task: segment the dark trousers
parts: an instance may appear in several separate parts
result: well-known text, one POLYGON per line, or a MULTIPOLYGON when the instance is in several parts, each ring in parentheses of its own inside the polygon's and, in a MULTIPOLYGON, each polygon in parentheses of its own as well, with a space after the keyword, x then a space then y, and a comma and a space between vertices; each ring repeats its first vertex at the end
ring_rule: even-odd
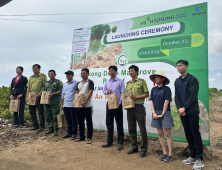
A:
POLYGON ((78 129, 77 125, 76 110, 76 108, 70 107, 64 107, 63 109, 65 116, 68 127, 68 134, 71 135, 77 135, 77 127, 78 129))
POLYGON ((199 129, 199 115, 194 115, 196 116, 181 116, 181 120, 184 128, 185 133, 189 148, 190 152, 190 157, 199 159, 200 158, 202 159, 203 152, 203 148, 201 135, 199 129))
POLYGON ((37 100, 37 104, 38 105, 34 106, 29 105, 29 111, 30 113, 33 126, 34 127, 39 128, 39 125, 40 124, 40 127, 43 128, 45 127, 45 123, 44 110, 44 105, 40 104, 40 97, 38 101, 37 100), (39 120, 41 122, 39 123, 38 122, 36 112, 36 107, 38 110, 39 116, 39 120))
POLYGON ((107 141, 107 143, 113 143, 113 139, 114 125, 114 117, 117 125, 118 137, 118 144, 123 144, 124 138, 123 121, 123 113, 122 104, 120 105, 118 109, 108 109, 108 103, 106 106, 106 124, 108 132, 107 141))
POLYGON ((18 112, 14 112, 13 117, 13 125, 24 125, 24 116, 25 102, 25 96, 23 96, 20 98, 20 102, 19 113, 18 112))
POLYGON ((137 137, 137 122, 139 126, 142 139, 142 143, 141 148, 142 151, 147 151, 148 145, 147 135, 146 124, 146 116, 145 107, 143 106, 134 107, 136 108, 131 108, 127 110, 127 116, 128 124, 128 128, 132 143, 133 148, 137 149, 138 148, 137 137))
POLYGON ((77 113, 77 117, 79 126, 80 139, 83 140, 85 140, 85 132, 84 134, 85 130, 85 120, 86 118, 87 128, 87 139, 92 139, 93 129, 92 114, 91 107, 87 107, 89 108, 76 108, 77 113))

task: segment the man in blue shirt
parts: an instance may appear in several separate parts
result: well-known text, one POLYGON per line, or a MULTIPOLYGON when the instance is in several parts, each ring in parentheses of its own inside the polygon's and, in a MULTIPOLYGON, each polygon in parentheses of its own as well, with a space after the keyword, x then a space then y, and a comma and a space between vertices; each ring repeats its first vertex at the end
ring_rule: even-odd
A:
POLYGON ((177 69, 181 76, 175 80, 175 103, 183 125, 190 152, 190 156, 189 158, 182 161, 183 164, 194 164, 193 169, 200 169, 205 166, 204 165, 202 157, 203 155, 203 148, 201 135, 199 129, 199 110, 198 99, 199 83, 196 77, 188 73, 187 72, 188 66, 188 62, 185 60, 179 60, 177 63, 177 69))
POLYGON ((123 124, 123 114, 122 103, 121 94, 125 92, 125 86, 123 80, 117 77, 116 78, 117 71, 117 67, 114 65, 113 65, 108 68, 111 78, 108 80, 106 82, 104 86, 104 93, 105 95, 112 94, 117 94, 118 96, 118 106, 120 106, 116 109, 110 109, 108 108, 108 104, 107 102, 106 109, 106 124, 108 132, 107 143, 103 144, 102 147, 107 147, 112 146, 113 140, 114 125, 113 123, 115 118, 117 126, 118 136, 118 145, 117 150, 122 150, 123 148, 124 135, 123 124))
POLYGON ((62 137, 64 138, 73 137, 70 139, 74 140, 76 139, 77 131, 77 123, 76 114, 76 110, 73 106, 74 97, 78 81, 74 80, 73 81, 74 73, 73 71, 67 71, 66 73, 65 71, 67 81, 68 82, 64 83, 62 91, 62 95, 61 110, 63 109, 67 123, 68 127, 68 133, 62 137))

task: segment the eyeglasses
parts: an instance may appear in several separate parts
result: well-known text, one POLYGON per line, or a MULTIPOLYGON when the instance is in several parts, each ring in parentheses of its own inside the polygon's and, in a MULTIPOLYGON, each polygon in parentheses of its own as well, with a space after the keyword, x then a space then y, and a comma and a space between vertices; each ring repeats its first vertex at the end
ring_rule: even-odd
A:
POLYGON ((32 70, 36 70, 38 68, 35 67, 33 68, 32 69, 32 70))

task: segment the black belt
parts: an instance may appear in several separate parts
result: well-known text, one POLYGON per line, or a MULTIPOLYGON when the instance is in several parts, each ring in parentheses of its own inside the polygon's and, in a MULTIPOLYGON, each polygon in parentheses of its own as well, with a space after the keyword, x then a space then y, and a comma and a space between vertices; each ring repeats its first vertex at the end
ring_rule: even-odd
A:
POLYGON ((135 104, 135 107, 144 107, 144 104, 135 104))

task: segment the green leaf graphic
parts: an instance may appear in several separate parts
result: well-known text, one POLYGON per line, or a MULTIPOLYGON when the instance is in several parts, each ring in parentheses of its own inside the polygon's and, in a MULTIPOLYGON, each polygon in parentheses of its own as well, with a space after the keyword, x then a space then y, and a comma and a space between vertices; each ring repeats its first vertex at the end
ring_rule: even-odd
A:
POLYGON ((174 104, 174 109, 177 110, 176 104, 175 106, 174 104))
POLYGON ((173 110, 171 110, 171 115, 175 116, 178 115, 177 111, 173 110))
POLYGON ((180 122, 180 117, 178 115, 173 117, 175 121, 180 122))
POLYGON ((174 129, 177 130, 180 128, 180 123, 178 123, 174 122, 174 129))

